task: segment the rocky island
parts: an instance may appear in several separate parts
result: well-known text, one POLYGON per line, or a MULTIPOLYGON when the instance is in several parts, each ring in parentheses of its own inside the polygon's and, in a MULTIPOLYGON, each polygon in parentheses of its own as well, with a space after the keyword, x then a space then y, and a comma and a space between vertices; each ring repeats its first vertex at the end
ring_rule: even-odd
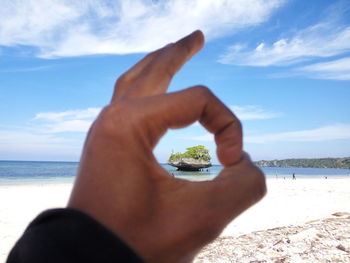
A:
POLYGON ((184 171, 199 171, 200 169, 207 168, 211 167, 212 165, 210 161, 211 159, 209 152, 204 146, 200 145, 196 146, 187 148, 185 153, 172 153, 169 158, 168 163, 170 165, 175 167, 179 170, 184 171))

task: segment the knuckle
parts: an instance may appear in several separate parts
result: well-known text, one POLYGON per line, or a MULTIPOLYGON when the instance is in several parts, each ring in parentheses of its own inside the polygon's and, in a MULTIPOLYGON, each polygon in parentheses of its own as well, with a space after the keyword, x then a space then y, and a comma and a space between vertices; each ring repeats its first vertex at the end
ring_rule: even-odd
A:
POLYGON ((242 131, 243 130, 243 126, 240 120, 236 115, 231 109, 227 107, 227 109, 231 112, 234 117, 235 121, 234 121, 236 126, 242 131))
POLYGON ((170 62, 165 66, 164 67, 159 65, 158 70, 158 71, 162 73, 166 79, 171 79, 174 75, 176 71, 176 69, 174 63, 175 62, 170 62))
POLYGON ((190 55, 191 54, 193 50, 193 46, 192 42, 184 41, 179 42, 176 46, 175 44, 174 48, 177 48, 182 53, 186 56, 190 55))
POLYGON ((113 130, 113 121, 115 117, 114 110, 115 109, 111 106, 105 106, 107 107, 103 108, 98 118, 96 123, 97 127, 104 132, 109 133, 113 130))
POLYGON ((127 122, 127 118, 130 118, 130 108, 128 103, 122 102, 123 103, 112 104, 105 107, 101 112, 97 120, 96 125, 99 129, 104 135, 112 135, 114 136, 124 132, 127 128, 128 127, 127 122))
POLYGON ((163 79, 170 79, 174 76, 175 72, 173 62, 169 62, 165 64, 156 61, 156 62, 151 64, 149 67, 144 70, 144 74, 147 75, 154 77, 158 80, 160 76, 162 80, 163 79))
POLYGON ((241 137, 243 137, 243 126, 241 122, 238 118, 235 118, 234 121, 235 127, 239 132, 241 137))
POLYGON ((199 96, 206 98, 209 97, 211 97, 213 96, 213 94, 209 88, 203 85, 199 85, 192 88, 199 94, 199 96))
POLYGON ((127 84, 131 79, 131 77, 129 73, 127 72, 124 73, 117 79, 115 87, 116 85, 116 87, 121 86, 127 84))
POLYGON ((254 194, 254 198, 253 198, 256 202, 262 199, 265 195, 267 191, 266 184, 266 182, 264 174, 259 168, 254 165, 254 167, 255 171, 252 174, 252 181, 253 189, 252 193, 254 194))
POLYGON ((166 51, 164 51, 163 54, 159 55, 157 62, 159 63, 154 63, 154 72, 159 72, 164 75, 164 76, 166 79, 170 79, 173 77, 177 70, 177 66, 178 66, 175 60, 167 58, 169 56, 166 51))

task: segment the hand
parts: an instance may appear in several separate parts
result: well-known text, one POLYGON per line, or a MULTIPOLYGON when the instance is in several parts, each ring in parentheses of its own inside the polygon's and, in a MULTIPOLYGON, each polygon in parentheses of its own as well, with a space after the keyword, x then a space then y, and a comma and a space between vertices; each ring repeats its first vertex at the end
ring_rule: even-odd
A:
POLYGON ((172 93, 165 93, 173 76, 182 66, 189 59, 203 47, 204 37, 199 30, 187 37, 148 55, 117 80, 113 97, 111 103, 104 108, 90 130, 85 143, 77 179, 68 206, 83 211, 102 223, 127 243, 147 262, 187 262, 193 259, 199 249, 217 237, 223 229, 231 220, 262 198, 266 191, 264 175, 242 151, 242 132, 240 122, 228 108, 223 104, 205 87, 199 86, 172 93), (157 162, 152 151, 161 137, 170 128, 181 128, 189 125, 197 120, 209 131, 214 134, 217 147, 217 157, 225 169, 212 181, 200 182, 190 182, 171 177, 157 162))

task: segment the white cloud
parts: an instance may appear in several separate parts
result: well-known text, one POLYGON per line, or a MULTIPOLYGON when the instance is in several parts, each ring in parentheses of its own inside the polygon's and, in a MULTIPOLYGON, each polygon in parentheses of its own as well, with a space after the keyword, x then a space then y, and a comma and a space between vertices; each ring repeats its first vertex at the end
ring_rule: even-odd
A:
POLYGON ((94 118, 98 115, 101 110, 101 108, 86 108, 88 109, 78 110, 72 110, 60 112, 51 112, 37 113, 34 119, 36 120, 40 119, 47 120, 56 121, 60 121, 63 119, 71 119, 69 120, 75 119, 79 119, 94 118))
POLYGON ((197 29, 202 29, 209 39, 232 33, 243 28, 261 23, 267 20, 271 13, 281 6, 286 0, 196 0, 192 1, 180 0, 166 0, 162 1, 140 0, 93 1, 89 0, 72 1, 56 0, 0 0, 1 7, 0 12, 0 45, 6 46, 25 45, 36 47, 40 50, 38 55, 42 57, 58 57, 97 54, 121 54, 150 51, 175 40, 197 29))
POLYGON ((14 130, 9 131, 3 130, 4 131, 0 131, 0 144, 3 145, 10 145, 16 143, 14 144, 23 145, 46 145, 47 143, 54 144, 60 144, 66 142, 67 142, 67 140, 63 138, 55 137, 51 135, 41 135, 25 131, 12 131, 14 130))
POLYGON ((1 127, 0 134, 0 158, 10 159, 41 160, 77 160, 80 154, 85 134, 88 130, 92 122, 100 112, 101 108, 89 108, 85 109, 73 110, 58 112, 42 112, 37 114, 26 127, 1 127), (63 132, 68 133, 75 133, 62 135, 63 132))
POLYGON ((350 124, 338 124, 336 125, 331 125, 309 130, 305 130, 288 132, 276 133, 257 135, 251 136, 247 136, 244 138, 246 143, 262 143, 285 142, 305 142, 326 141, 342 139, 350 139, 350 124))
POLYGON ((42 132, 50 133, 69 132, 87 132, 93 121, 99 113, 101 109, 99 108, 90 108, 82 110, 74 110, 59 112, 50 112, 38 113, 32 121, 41 121, 41 128, 42 132))
POLYGON ((67 120, 69 121, 64 121, 51 124, 48 124, 47 127, 46 132, 51 133, 70 132, 87 132, 91 125, 93 121, 81 120, 67 120))
POLYGON ((350 80, 350 57, 345 57, 347 58, 344 58, 332 61, 326 62, 317 63, 298 68, 300 71, 308 73, 308 76, 315 78, 327 79, 342 80, 350 80))
MULTIPOLYGON (((264 143, 283 142, 305 142, 326 141, 342 139, 350 139, 350 124, 336 124, 308 130, 295 131, 278 133, 263 134, 259 135, 248 136, 244 136, 244 143, 256 143, 260 144, 264 143)), ((193 140, 204 141, 214 141, 213 135, 207 132, 206 134, 190 138, 193 140)))
POLYGON ((67 160, 67 158, 71 160, 78 160, 82 145, 82 141, 73 140, 46 134, 41 134, 33 132, 27 131, 5 130, 0 130, 0 159, 27 160, 67 160))
POLYGON ((255 120, 268 119, 275 118, 281 116, 281 115, 282 114, 273 112, 267 111, 258 106, 252 105, 240 106, 234 105, 229 107, 240 120, 255 120))
POLYGON ((350 51, 350 26, 343 26, 339 25, 334 22, 324 22, 308 27, 295 33, 293 36, 289 37, 281 38, 270 45, 263 42, 258 44, 255 49, 249 50, 242 48, 237 49, 237 46, 242 47, 244 46, 235 44, 224 54, 220 57, 219 61, 224 64, 241 65, 262 67, 265 66, 278 66, 289 65, 314 58, 326 58, 345 53, 350 51))

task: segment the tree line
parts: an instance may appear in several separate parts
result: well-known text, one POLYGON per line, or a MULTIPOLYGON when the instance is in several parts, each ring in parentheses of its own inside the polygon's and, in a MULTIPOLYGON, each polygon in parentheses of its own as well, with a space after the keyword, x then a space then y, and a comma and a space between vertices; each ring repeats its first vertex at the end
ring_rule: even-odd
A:
POLYGON ((264 167, 287 167, 320 168, 341 168, 350 169, 350 157, 346 157, 342 158, 330 158, 308 159, 295 159, 273 160, 263 160, 255 162, 256 165, 264 167))

